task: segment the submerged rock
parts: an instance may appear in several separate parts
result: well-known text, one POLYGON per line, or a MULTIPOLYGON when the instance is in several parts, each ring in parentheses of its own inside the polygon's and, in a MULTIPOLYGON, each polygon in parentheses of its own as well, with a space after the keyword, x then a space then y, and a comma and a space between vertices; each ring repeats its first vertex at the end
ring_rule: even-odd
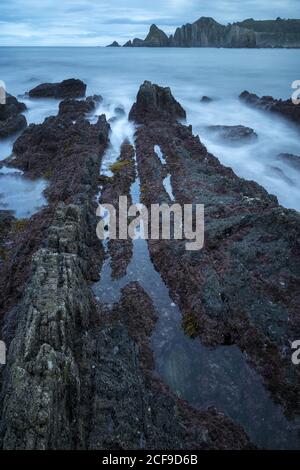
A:
POLYGON ((87 85, 80 80, 76 79, 68 79, 58 83, 47 83, 41 84, 29 91, 28 93, 31 98, 54 98, 58 99, 67 98, 79 98, 85 96, 87 85))
POLYGON ((216 133, 221 139, 234 143, 238 143, 247 141, 248 142, 257 139, 257 135, 253 129, 251 128, 240 125, 233 126, 221 125, 213 125, 207 127, 209 131, 216 133))
POLYGON ((147 81, 146 80, 139 90, 136 101, 132 107, 128 118, 139 123, 144 123, 149 120, 175 121, 179 119, 186 120, 186 112, 173 96, 171 92, 170 88, 164 88, 147 81))
POLYGON ((269 170, 270 177, 271 176, 275 176, 273 177, 279 178, 287 183, 288 185, 293 186, 295 185, 295 183, 292 179, 288 177, 282 169, 276 166, 272 165, 268 165, 267 167, 269 170))
POLYGON ((27 110, 25 103, 19 102, 13 95, 6 94, 6 104, 0 104, 0 138, 5 138, 22 130, 27 126, 27 122, 25 117, 21 113, 27 110))
POLYGON ((125 110, 123 106, 119 106, 114 109, 114 113, 115 113, 117 117, 121 117, 125 116, 126 112, 125 114, 125 110))
POLYGON ((270 96, 264 96, 260 98, 255 94, 245 91, 241 93, 239 98, 247 104, 253 107, 264 110, 272 112, 279 114, 288 119, 300 125, 300 106, 293 103, 291 99, 286 100, 276 99, 270 96))
POLYGON ((209 103, 213 101, 213 99, 209 97, 204 95, 204 97, 203 95, 200 101, 203 103, 209 103))
POLYGON ((85 100, 77 100, 69 98, 62 101, 59 105, 59 115, 67 115, 70 119, 75 120, 81 115, 85 115, 91 113, 96 109, 97 105, 101 103, 103 99, 101 96, 88 96, 85 100))
POLYGON ((125 116, 126 116, 126 114, 125 110, 123 106, 117 106, 114 110, 114 114, 108 121, 109 123, 113 123, 117 121, 125 116))
POLYGON ((283 153, 278 155, 277 159, 289 165, 295 169, 299 171, 300 171, 300 156, 298 156, 291 154, 285 153, 283 153))

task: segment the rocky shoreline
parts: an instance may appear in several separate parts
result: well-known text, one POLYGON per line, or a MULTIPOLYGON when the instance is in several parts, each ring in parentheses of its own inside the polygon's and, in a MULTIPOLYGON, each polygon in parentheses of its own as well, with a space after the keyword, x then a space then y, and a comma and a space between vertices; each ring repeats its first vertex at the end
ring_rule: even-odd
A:
POLYGON ((300 218, 297 212, 280 207, 275 198, 254 182, 248 182, 237 177, 230 168, 223 167, 216 158, 209 154, 198 138, 193 136, 191 129, 177 123, 171 118, 169 122, 155 121, 145 115, 136 136, 137 158, 143 188, 143 201, 147 204, 169 200, 161 183, 159 162, 153 151, 154 145, 159 145, 163 151, 172 177, 172 182, 176 203, 201 203, 205 205, 205 246, 203 250, 193 253, 185 252, 184 242, 150 241, 149 246, 152 259, 180 306, 185 318, 189 318, 204 343, 210 346, 225 344, 238 344, 264 377, 270 391, 286 410, 289 415, 296 415, 300 412, 298 399, 299 371, 290 361, 290 352, 288 347, 299 332, 299 242, 300 218))
POLYGON ((235 422, 214 406, 204 409, 192 407, 165 384, 156 370, 151 338, 159 317, 152 300, 137 281, 128 283, 110 308, 94 296, 92 286, 99 278, 104 261, 109 255, 113 279, 120 279, 125 275, 133 255, 133 242, 129 240, 109 240, 106 253, 96 234, 96 196, 101 185, 100 203, 116 204, 120 195, 131 197, 131 188, 138 175, 141 185, 141 201, 146 205, 171 201, 162 181, 169 174, 176 203, 205 204, 205 247, 199 252, 186 252, 183 241, 148 241, 148 247, 152 261, 182 313, 182 328, 188 336, 208 347, 235 346, 242 351, 248 364, 261 376, 274 401, 280 405, 289 419, 299 418, 299 369, 291 363, 291 342, 300 336, 300 274, 299 213, 279 207, 277 200, 256 183, 243 180, 218 161, 183 122, 187 114, 168 89, 146 82, 142 85, 128 118, 137 125, 134 143, 125 141, 121 147, 119 158, 111 167, 112 177, 99 176, 102 160, 109 143, 110 126, 103 114, 94 125, 87 118, 95 110, 102 97, 90 97, 77 101, 86 91, 86 85, 70 79, 60 84, 44 84, 36 88, 32 96, 54 96, 62 99, 57 116, 49 117, 41 125, 30 125, 14 143, 13 157, 4 162, 8 167, 21 169, 29 178, 46 177, 49 182, 46 192, 48 206, 20 224, 10 213, 0 212, 0 248, 6 251, 0 269, 2 338, 9 348, 7 366, 1 366, 0 445, 4 449, 255 449, 240 423, 235 422), (164 167, 155 153, 155 146, 160 146, 166 162, 164 167))

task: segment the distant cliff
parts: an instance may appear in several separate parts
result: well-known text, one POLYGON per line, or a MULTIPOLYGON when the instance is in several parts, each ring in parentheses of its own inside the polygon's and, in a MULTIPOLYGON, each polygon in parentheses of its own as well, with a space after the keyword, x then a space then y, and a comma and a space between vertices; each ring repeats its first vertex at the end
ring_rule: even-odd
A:
POLYGON ((275 48, 300 48, 300 20, 286 20, 278 18, 275 20, 257 21, 253 19, 248 19, 241 22, 230 24, 226 26, 219 23, 212 18, 202 17, 192 24, 188 23, 176 29, 174 35, 167 36, 164 32, 155 25, 152 25, 147 36, 144 40, 136 38, 127 42, 123 47, 215 47, 238 48, 258 48, 262 47, 275 48))

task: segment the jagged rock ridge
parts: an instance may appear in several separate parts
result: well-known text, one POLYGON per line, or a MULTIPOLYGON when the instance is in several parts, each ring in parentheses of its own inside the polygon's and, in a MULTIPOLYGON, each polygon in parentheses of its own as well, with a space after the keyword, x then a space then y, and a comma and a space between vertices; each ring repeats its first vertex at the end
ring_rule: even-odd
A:
POLYGON ((208 17, 201 17, 192 24, 188 23, 182 26, 177 28, 174 34, 168 37, 164 32, 155 25, 151 25, 149 33, 144 40, 137 38, 127 41, 123 47, 214 47, 237 48, 254 48, 267 47, 300 48, 300 20, 285 20, 278 18, 277 20, 257 21, 253 19, 248 19, 244 21, 225 25, 219 23, 212 18, 208 17))

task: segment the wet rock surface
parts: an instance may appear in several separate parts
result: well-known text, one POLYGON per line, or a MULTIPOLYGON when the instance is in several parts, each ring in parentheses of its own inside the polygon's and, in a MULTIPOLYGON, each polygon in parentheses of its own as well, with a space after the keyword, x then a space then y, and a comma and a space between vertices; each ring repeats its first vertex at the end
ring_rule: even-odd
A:
POLYGON ((174 396, 163 383, 158 380, 154 371, 154 363, 149 342, 157 317, 150 299, 137 283, 131 283, 123 289, 121 300, 112 312, 99 309, 100 332, 95 340, 98 353, 95 359, 95 390, 89 448, 95 449, 218 449, 230 448, 241 449, 253 448, 241 428, 213 409, 206 411, 197 411, 189 407, 187 403, 174 396))
POLYGON ((86 89, 86 85, 81 80, 75 79, 68 79, 58 83, 43 83, 32 89, 28 93, 29 97, 34 98, 54 98, 58 99, 71 98, 79 98, 85 96, 86 89))
POLYGON ((103 98, 99 95, 97 95, 87 97, 85 100, 77 100, 69 98, 62 101, 59 105, 59 115, 64 116, 68 116, 70 119, 75 120, 80 116, 84 116, 94 112, 98 104, 102 102, 103 98))
POLYGON ((22 130, 27 126, 27 122, 25 117, 20 113, 26 111, 26 105, 20 102, 13 96, 6 93, 6 104, 0 104, 0 138, 5 138, 18 132, 22 130))
MULTIPOLYGON (((118 208, 119 202, 119 197, 123 196, 127 196, 128 200, 128 205, 132 205, 132 200, 130 192, 131 186, 135 180, 136 176, 134 157, 134 148, 128 142, 124 142, 121 148, 119 159, 111 166, 113 177, 105 181, 102 191, 101 197, 99 202, 102 204, 111 204, 116 208, 118 208)), ((112 278, 117 279, 123 277, 126 273, 128 265, 132 256, 132 241, 129 237, 125 240, 121 240, 117 239, 110 239, 108 242, 108 253, 111 259, 112 278)), ((116 230, 119 231, 119 209, 116 212, 116 230)))
MULTIPOLYGON (((139 175, 143 202, 147 205, 171 201, 163 183, 168 174, 176 202, 205 204, 205 245, 201 251, 185 251, 185 240, 155 240, 148 243, 151 258, 182 312, 182 327, 186 334, 213 348, 223 345, 240 348, 248 362, 263 378, 274 399, 280 403, 290 418, 299 415, 298 398, 299 372, 291 364, 290 342, 300 333, 299 308, 299 230, 300 226, 299 213, 279 207, 276 199, 255 183, 242 180, 210 154, 188 127, 178 123, 186 114, 170 91, 146 81, 129 116, 140 124, 136 131, 136 146, 126 140, 121 147, 119 158, 111 165, 112 177, 99 176, 102 157, 108 145, 110 127, 103 115, 93 126, 84 116, 93 111, 90 98, 83 101, 68 100, 62 103, 58 116, 47 118, 42 124, 29 126, 14 144, 14 158, 5 164, 21 169, 30 177, 42 176, 50 179, 46 194, 50 205, 20 224, 8 212, 0 212, 0 249, 4 246, 7 251, 0 264, 1 316, 2 336, 9 348, 7 365, 1 369, 0 422, 0 444, 2 449, 249 449, 254 448, 242 427, 214 406, 196 410, 163 382, 156 369, 152 341, 155 328, 160 325, 158 312, 152 300, 138 281, 128 283, 110 307, 94 297, 91 283, 98 281, 105 258, 104 248, 96 235, 96 197, 101 183, 100 202, 117 205, 119 195, 126 195, 132 203, 132 185, 139 175), (161 163, 155 151, 157 144, 163 153, 165 164, 161 163)), ((133 251, 132 240, 111 240, 106 244, 113 275, 117 280, 127 271, 133 251)), ((236 396, 234 387, 225 392, 234 401, 236 396)))
POLYGON ((276 113, 298 124, 300 123, 300 106, 293 103, 291 99, 286 100, 276 99, 270 96, 264 96, 260 98, 255 94, 245 91, 240 94, 240 99, 247 104, 253 107, 264 110, 276 113))
POLYGON ((238 178, 231 169, 223 166, 213 155, 209 154, 198 138, 193 136, 191 129, 174 122, 171 115, 169 122, 160 120, 159 113, 156 119, 138 128, 136 136, 136 144, 138 168, 143 188, 143 202, 148 205, 169 200, 163 187, 160 164, 154 152, 154 146, 159 145, 166 157, 176 202, 183 204, 205 204, 205 242, 203 250, 192 252, 186 251, 184 241, 149 241, 151 256, 156 268, 160 272, 183 313, 183 321, 191 327, 186 330, 201 338, 203 344, 210 346, 234 344, 247 354, 249 363, 259 371, 274 399, 282 405, 289 416, 298 416, 300 411, 298 398, 299 370, 292 366, 290 344, 300 334, 299 301, 300 254, 299 243, 300 218, 298 213, 279 206, 275 197, 270 195, 256 183, 238 178))
POLYGON ((211 132, 216 134, 220 138, 226 141, 233 143, 238 143, 249 142, 253 141, 257 139, 257 135, 255 131, 251 128, 240 125, 233 126, 221 125, 213 125, 206 128, 211 132))
POLYGON ((20 137, 20 141, 16 146, 16 159, 12 162, 17 166, 21 166, 27 174, 40 174, 46 170, 49 175, 49 206, 22 224, 10 238, 11 250, 1 272, 1 285, 5 300, 1 305, 2 334, 9 349, 7 365, 2 373, 1 408, 1 446, 7 449, 73 448, 84 436, 76 417, 80 403, 80 356, 76 353, 82 349, 81 336, 83 336, 95 310, 94 297, 88 283, 97 278, 99 265, 103 256, 101 244, 96 235, 96 204, 92 201, 97 190, 99 165, 108 141, 109 126, 103 116, 94 126, 83 119, 77 128, 68 118, 55 117, 39 125, 31 125, 27 133, 20 137))
POLYGON ((0 265, 6 260, 7 256, 6 241, 12 225, 14 218, 13 213, 10 211, 9 211, 4 210, 0 211, 0 265))
MULTIPOLYGON (((91 145, 97 148, 107 144, 109 125, 102 114, 95 125, 91 125, 81 114, 74 123, 69 113, 47 118, 42 125, 30 125, 14 144, 13 151, 16 158, 12 161, 14 166, 24 171, 31 177, 44 177, 53 182, 46 190, 46 195, 50 201, 67 201, 74 198, 74 195, 79 194, 89 189, 91 183, 87 171, 99 160, 96 151, 91 155, 90 149, 91 145), (87 160, 87 165, 83 164, 87 160)), ((94 184, 99 180, 96 171, 93 177, 94 184)), ((88 105, 89 101, 85 101, 82 106, 88 105)))
POLYGON ((130 112, 129 119, 139 123, 144 123, 150 120, 157 119, 172 121, 186 118, 186 113, 179 103, 175 99, 172 95, 170 88, 164 88, 147 81, 146 80, 142 86, 141 86, 137 96, 137 100, 130 112))

